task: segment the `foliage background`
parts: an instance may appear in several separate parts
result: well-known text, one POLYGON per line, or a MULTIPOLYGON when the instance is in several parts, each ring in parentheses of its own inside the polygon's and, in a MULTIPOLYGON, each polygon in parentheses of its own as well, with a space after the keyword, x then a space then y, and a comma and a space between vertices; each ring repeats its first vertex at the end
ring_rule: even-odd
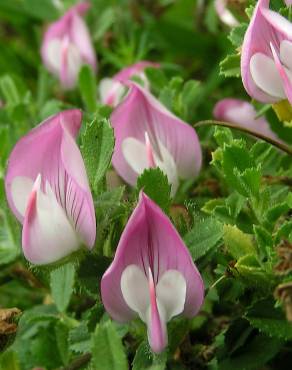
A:
MULTIPOLYGON (((62 92, 58 83, 42 66, 39 49, 46 24, 56 19, 76 1, 26 0, 0 0, 0 96, 3 105, 0 109, 0 308, 18 308, 6 317, 0 315, 0 369, 5 370, 29 370, 39 367, 46 369, 127 369, 130 365, 134 370, 191 369, 231 370, 258 369, 290 369, 292 365, 292 329, 291 325, 292 307, 291 279, 292 233, 291 156, 261 141, 257 141, 238 132, 220 127, 201 127, 197 130, 203 147, 204 163, 200 176, 194 181, 182 184, 174 200, 169 199, 168 182, 159 170, 147 170, 140 178, 136 189, 130 189, 118 180, 118 186, 113 186, 114 173, 109 165, 114 141, 108 121, 110 110, 98 102, 97 84, 102 77, 110 76, 123 67, 143 59, 161 62, 161 70, 146 70, 153 93, 173 112, 191 124, 211 118, 214 104, 224 97, 241 97, 248 100, 239 77, 239 51, 248 18, 244 10, 254 2, 232 1, 231 8, 243 23, 228 35, 230 31, 220 23, 215 12, 213 1, 193 0, 126 0, 91 0, 92 7, 86 19, 90 29, 99 60, 99 69, 96 77, 85 66, 80 73, 78 88, 72 92, 62 92), (81 107, 84 111, 84 124, 79 140, 94 195, 98 230, 96 245, 92 255, 83 251, 57 265, 39 268, 28 265, 21 254, 20 241, 21 229, 7 207, 4 191, 4 176, 8 155, 16 141, 34 126, 50 115, 69 107, 81 107), (160 356, 152 355, 146 341, 145 328, 139 320, 123 326, 111 322, 100 301, 99 282, 113 255, 122 231, 137 200, 138 190, 142 187, 168 214, 183 237, 205 281, 206 297, 201 313, 194 320, 174 319, 169 326, 169 349, 160 356)), ((264 107, 271 126, 288 144, 292 142, 291 128, 280 122, 271 107, 264 107)), ((272 2, 273 9, 286 11, 281 0, 272 2)))

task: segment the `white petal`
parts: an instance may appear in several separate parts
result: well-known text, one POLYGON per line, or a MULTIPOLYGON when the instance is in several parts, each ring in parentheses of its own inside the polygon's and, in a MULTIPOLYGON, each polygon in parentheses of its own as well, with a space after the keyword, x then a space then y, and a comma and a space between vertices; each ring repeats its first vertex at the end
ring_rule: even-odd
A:
POLYGON ((169 182, 172 186, 171 187, 171 193, 172 197, 175 194, 178 187, 179 182, 178 178, 177 167, 173 157, 166 147, 162 144, 160 140, 158 138, 158 143, 160 151, 161 159, 160 159, 158 155, 154 152, 154 156, 155 162, 160 169, 166 174, 169 182))
POLYGON ((265 92, 274 97, 282 99, 286 98, 281 79, 278 71, 273 60, 267 56, 261 53, 257 53, 252 56, 250 63, 250 71, 253 79, 256 85, 265 92))
POLYGON ((144 144, 140 141, 132 137, 128 137, 123 141, 122 146, 122 151, 125 158, 128 163, 134 171, 140 175, 145 169, 149 167, 146 150, 146 145, 144 144))
POLYGON ((76 233, 68 219, 63 209, 57 201, 55 195, 48 182, 46 184, 46 194, 39 189, 37 191, 35 204, 31 210, 31 214, 26 214, 27 221, 25 220, 23 232, 23 248, 26 258, 33 263, 38 264, 47 264, 58 260, 78 249, 80 243, 76 233))
POLYGON ((18 176, 13 179, 13 181, 11 185, 11 193, 14 204, 18 212, 23 216, 24 216, 27 205, 28 199, 33 187, 33 182, 30 178, 18 176))
POLYGON ((68 47, 67 54, 67 80, 70 81, 75 81, 78 76, 79 71, 83 62, 81 56, 81 55, 78 49, 74 44, 70 43, 68 47))
MULTIPOLYGON (((122 148, 123 154, 125 158, 133 170, 140 175, 145 169, 151 167, 147 155, 147 148, 145 144, 135 138, 129 137, 124 140, 122 144, 122 148)), ((178 187, 179 182, 178 178, 177 169, 175 162, 172 156, 165 146, 161 142, 158 138, 157 143, 159 147, 160 155, 155 152, 153 144, 152 149, 155 163, 166 175, 170 184, 172 185, 171 190, 171 194, 174 195, 178 187)))
POLYGON ((186 296, 186 281, 183 275, 179 271, 175 270, 167 270, 161 277, 157 285, 156 290, 156 294, 160 315, 168 322, 172 317, 177 315, 183 312, 186 296))
POLYGON ((62 51, 61 53, 62 47, 62 41, 58 39, 53 39, 48 43, 47 48, 47 61, 49 65, 53 72, 58 73, 60 72, 61 68, 61 59, 62 51))
POLYGON ((145 322, 147 321, 147 313, 150 305, 148 281, 146 276, 144 272, 136 265, 130 265, 125 268, 122 274, 121 279, 121 289, 124 299, 130 308, 134 311, 138 313, 141 319, 145 322))
POLYGON ((110 78, 105 78, 100 81, 99 88, 100 95, 101 101, 103 104, 107 104, 112 106, 115 107, 120 101, 126 90, 126 89, 120 82, 110 78))
POLYGON ((284 65, 285 66, 292 72, 292 43, 286 40, 285 40, 281 42, 280 47, 280 59, 284 65))

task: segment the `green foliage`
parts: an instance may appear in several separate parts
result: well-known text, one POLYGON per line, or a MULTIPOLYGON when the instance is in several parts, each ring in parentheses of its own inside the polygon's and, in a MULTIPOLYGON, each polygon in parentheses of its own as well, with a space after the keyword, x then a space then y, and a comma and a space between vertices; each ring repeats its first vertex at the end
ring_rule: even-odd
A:
POLYGON ((251 235, 245 234, 239 229, 235 226, 229 225, 224 225, 223 229, 224 233, 223 239, 226 247, 228 251, 235 259, 239 259, 239 258, 248 254, 255 254, 255 248, 253 244, 251 235))
POLYGON ((212 249, 216 247, 221 239, 223 235, 223 225, 219 222, 213 218, 209 217, 195 222, 193 227, 187 235, 185 235, 184 240, 190 251, 194 260, 196 260, 203 256, 212 249))
MULTIPOLYGON (((292 165, 289 147, 292 143, 291 108, 287 100, 274 105, 252 101, 258 116, 266 119, 270 128, 286 145, 286 151, 232 128, 211 125, 215 103, 226 97, 250 100, 244 90, 240 76, 240 51, 249 20, 254 9, 255 1, 244 11, 244 4, 227 3, 240 24, 230 29, 219 20, 212 0, 202 3, 191 0, 124 1, 91 0, 91 7, 84 16, 98 57, 98 70, 96 74, 87 64, 80 69, 76 89, 65 90, 41 61, 40 50, 45 29, 78 0, 12 0, 0 2, 0 320, 0 370, 64 369, 141 370, 187 369, 236 370, 280 369, 287 367, 292 354, 291 345, 292 338, 291 325, 288 321, 291 290, 292 197, 291 193, 292 165), (21 250, 21 225, 9 209, 5 196, 4 180, 10 152, 17 141, 50 115, 71 108, 82 109, 84 118, 77 144, 80 148, 91 188, 95 211, 97 231, 95 243, 91 251, 84 248, 57 264, 46 266, 32 266, 25 259, 21 250), (113 260, 121 235, 136 204, 141 190, 157 203, 177 228, 203 278, 206 295, 201 311, 193 318, 175 317, 168 324, 168 348, 158 356, 152 352, 147 339, 147 329, 139 317, 129 323, 119 324, 111 320, 102 303, 100 285, 102 277, 113 260), (136 186, 132 187, 119 178, 111 163, 115 142, 109 116, 114 108, 102 105, 100 100, 99 83, 103 78, 111 77, 123 68, 142 60, 155 61, 158 67, 147 67, 142 74, 130 77, 150 91, 169 111, 196 129, 202 149, 203 165, 196 179, 180 180, 177 193, 173 194, 167 176, 158 168, 147 169, 138 177, 136 186), (16 306, 21 312, 14 316, 9 310, 16 306), (195 124, 208 119, 208 124, 195 124)), ((291 13, 282 0, 272 0, 269 6, 291 20, 291 13)))
POLYGON ((94 73, 92 69, 92 68, 87 65, 84 65, 81 69, 79 73, 79 87, 82 98, 83 101, 86 107, 89 112, 95 112, 97 104, 96 93, 96 81, 94 73))
POLYGON ((167 359, 165 354, 159 355, 154 355, 151 351, 147 342, 142 342, 138 348, 135 355, 132 366, 133 370, 164 370, 166 365, 166 359, 167 359))
POLYGON ((52 294, 53 299, 57 307, 60 312, 65 312, 70 300, 71 295, 73 291, 74 282, 75 270, 73 263, 68 263, 52 271, 50 275, 50 283, 52 294))
POLYGON ((153 200, 167 213, 169 208, 170 202, 170 194, 171 188, 168 182, 167 176, 158 168, 150 169, 145 170, 139 177, 137 181, 137 187, 138 191, 142 190, 153 200))
POLYGON ((128 369, 128 366, 125 353, 122 344, 121 340, 116 330, 114 325, 109 321, 103 324, 99 324, 96 328, 93 338, 92 350, 93 358, 92 365, 93 369, 98 370, 108 369, 109 370, 124 370, 128 369))
POLYGON ((224 60, 220 62, 220 74, 221 74, 226 77, 240 77, 240 55, 238 54, 230 55, 228 55, 224 60))
POLYGON ((255 304, 248 312, 246 317, 252 326, 256 328, 261 332, 266 335, 273 338, 277 338, 280 340, 285 340, 287 341, 292 339, 292 328, 291 323, 287 322, 287 321, 281 309, 279 308, 274 308, 273 300, 270 296, 270 299, 260 301, 255 304))
POLYGON ((93 190, 98 192, 102 181, 109 166, 111 160, 114 144, 114 140, 113 131, 108 121, 103 118, 96 118, 91 123, 87 123, 85 131, 82 137, 82 145, 81 149, 86 167, 89 180, 93 190))

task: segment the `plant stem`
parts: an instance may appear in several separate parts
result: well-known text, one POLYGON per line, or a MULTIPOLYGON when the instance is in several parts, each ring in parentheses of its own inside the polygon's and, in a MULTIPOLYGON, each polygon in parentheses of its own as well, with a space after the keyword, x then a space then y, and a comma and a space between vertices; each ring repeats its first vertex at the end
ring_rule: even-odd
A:
POLYGON ((273 145, 290 155, 292 155, 292 147, 285 144, 277 141, 258 132, 255 132, 245 127, 241 127, 236 125, 229 122, 220 121, 212 120, 206 120, 204 121, 200 121, 194 124, 193 123, 193 127, 197 127, 213 125, 226 127, 231 129, 235 129, 246 133, 256 137, 265 141, 273 145))

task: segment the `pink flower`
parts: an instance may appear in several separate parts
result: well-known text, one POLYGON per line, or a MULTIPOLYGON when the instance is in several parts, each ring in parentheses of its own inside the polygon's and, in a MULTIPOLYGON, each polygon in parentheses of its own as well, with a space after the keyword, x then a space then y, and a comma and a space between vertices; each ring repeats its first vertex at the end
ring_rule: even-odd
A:
POLYGON ((72 89, 76 84, 80 68, 84 64, 89 64, 95 71, 97 63, 95 52, 92 44, 90 35, 87 27, 81 16, 87 11, 90 6, 89 2, 82 2, 71 8, 58 20, 49 26, 44 36, 41 51, 42 59, 48 70, 59 78, 64 89, 72 89))
POLYGON ((157 205, 141 191, 139 202, 128 222, 118 245, 114 260, 104 275, 101 282, 101 293, 103 303, 107 311, 114 320, 121 322, 126 322, 138 316, 146 323, 148 331, 148 340, 153 351, 159 353, 167 346, 167 323, 171 318, 180 314, 190 318, 197 314, 202 304, 204 297, 204 287, 202 279, 184 243, 170 221, 157 205))
POLYGON ((215 0, 214 4, 216 12, 221 21, 225 24, 230 27, 234 27, 240 24, 239 23, 238 21, 227 7, 227 0, 215 0))
POLYGON ((101 80, 99 86, 101 101, 104 104, 115 107, 119 104, 126 92, 126 86, 123 84, 128 81, 134 76, 139 77, 143 81, 145 89, 149 90, 149 83, 144 73, 144 69, 148 67, 159 67, 159 64, 147 61, 141 61, 121 70, 120 72, 113 76, 113 78, 105 78, 101 80))
POLYGON ((245 101, 238 99, 227 98, 219 101, 215 106, 213 112, 214 117, 219 120, 230 122, 237 125, 240 127, 246 128, 255 133, 259 133, 268 138, 270 138, 278 142, 283 143, 271 129, 270 130, 269 124, 263 116, 256 119, 257 113, 254 107, 249 103, 245 101))
POLYGON ((80 128, 82 116, 80 110, 67 110, 49 118, 33 129, 16 144, 10 156, 5 181, 6 194, 10 208, 23 226, 22 233, 22 246, 25 257, 34 264, 48 264, 64 257, 76 250, 83 244, 90 248, 94 245, 96 230, 94 207, 92 198, 83 161, 79 150, 75 142, 75 138, 80 128))
POLYGON ((157 99, 144 89, 135 83, 130 83, 131 88, 130 91, 124 100, 112 113, 111 120, 114 130, 116 140, 113 158, 113 165, 118 173, 125 181, 134 186, 138 177, 146 168, 158 166, 167 176, 170 184, 172 184, 172 195, 176 192, 180 178, 185 179, 195 178, 200 169, 202 161, 201 147, 196 133, 194 129, 167 110, 157 99))
POLYGON ((279 14, 269 9, 269 0, 259 0, 244 38, 242 47, 241 66, 241 73, 244 86, 249 95, 259 101, 267 103, 273 103, 285 99, 292 103, 292 24, 285 18, 279 14))

